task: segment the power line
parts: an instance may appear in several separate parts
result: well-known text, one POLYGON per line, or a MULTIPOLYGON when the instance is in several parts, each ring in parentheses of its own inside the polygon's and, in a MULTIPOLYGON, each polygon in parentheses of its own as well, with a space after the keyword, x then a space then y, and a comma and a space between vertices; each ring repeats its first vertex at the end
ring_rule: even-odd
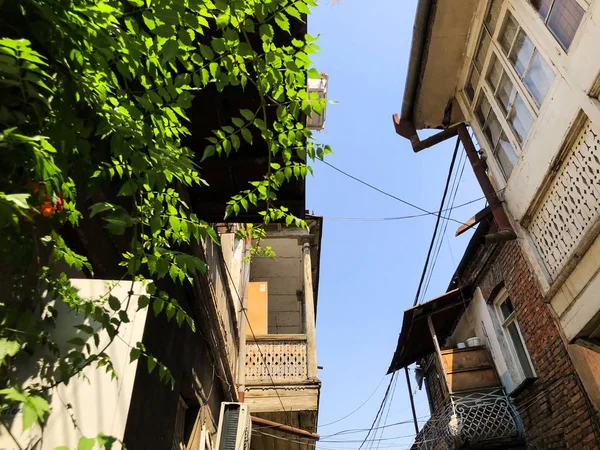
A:
POLYGON ((418 303, 419 297, 422 287, 431 255, 437 232, 442 215, 441 214, 448 190, 452 173, 458 150, 460 142, 459 137, 457 139, 455 147, 450 165, 447 179, 442 198, 433 234, 423 269, 418 288, 415 297, 413 305, 414 307, 418 303))
MULTIPOLYGON (((450 189, 450 201, 447 203, 451 206, 445 209, 450 210, 450 216, 452 213, 453 209, 455 209, 454 205, 463 175, 466 164, 466 153, 461 153, 459 158, 458 167, 462 167, 456 172, 452 186, 450 189)), ((446 232, 449 221, 444 221, 442 231, 438 235, 438 241, 434 253, 433 262, 431 265, 423 293, 421 301, 426 297, 431 280, 433 276, 442 245, 446 237, 446 232)))
POLYGON ((371 433, 375 429, 378 420, 380 416, 388 398, 391 387, 397 372, 394 372, 391 377, 383 398, 378 410, 375 418, 367 434, 357 450, 361 450, 364 445, 367 441, 371 433))
MULTIPOLYGON (((402 199, 394 195, 384 191, 354 176, 342 170, 323 160, 321 162, 330 167, 348 177, 376 191, 380 193, 404 204, 412 207, 427 214, 424 215, 432 215, 436 216, 442 213, 441 212, 435 213, 429 211, 412 203, 402 199)), ((464 223, 449 217, 444 217, 444 219, 451 220, 461 225, 464 223)))
MULTIPOLYGON (((227 272, 229 278, 234 288, 237 297, 240 304, 240 307, 246 319, 249 328, 262 360, 265 368, 269 377, 271 383, 281 405, 283 412, 287 414, 285 407, 281 398, 277 390, 274 380, 272 376, 265 357, 259 344, 249 319, 245 308, 242 300, 237 289, 237 287, 227 264, 223 264, 227 272)), ((291 412, 290 415, 290 424, 292 424, 291 417, 291 412)))
POLYGON ((374 391, 369 395, 369 397, 354 410, 346 415, 338 419, 328 423, 321 425, 319 425, 319 429, 339 422, 349 417, 355 413, 359 410, 372 398, 379 388, 385 378, 385 376, 381 378, 381 379, 374 391))
MULTIPOLYGON (((422 217, 429 216, 429 213, 421 213, 423 214, 408 215, 404 216, 388 217, 377 218, 365 217, 352 217, 330 216, 319 214, 322 218, 333 220, 347 221, 368 222, 391 221, 402 220, 422 217)), ((452 208, 446 208, 441 212, 452 211, 479 201, 486 198, 483 196, 458 205, 457 205, 452 208)))

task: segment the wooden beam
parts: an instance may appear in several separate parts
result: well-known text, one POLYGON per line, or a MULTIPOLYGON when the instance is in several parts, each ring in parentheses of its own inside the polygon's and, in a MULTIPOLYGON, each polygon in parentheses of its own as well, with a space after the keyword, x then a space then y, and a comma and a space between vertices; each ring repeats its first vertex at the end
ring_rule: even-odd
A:
POLYGON ((317 441, 320 439, 320 435, 315 433, 308 432, 308 431, 286 425, 280 423, 257 417, 251 415, 251 420, 253 424, 265 426, 271 428, 275 430, 313 440, 317 441))
POLYGON ((316 325, 312 271, 310 237, 303 241, 302 247, 303 261, 303 278, 304 304, 305 330, 307 338, 307 374, 309 379, 318 379, 318 374, 316 352, 316 325))
POLYGON ((430 332, 434 345, 438 361, 440 365, 440 371, 442 372, 445 383, 446 392, 450 395, 450 387, 447 375, 444 366, 440 348, 439 344, 434 327, 432 321, 431 316, 428 316, 427 319, 430 332))
POLYGON ((405 372, 410 401, 414 424, 416 434, 418 435, 419 431, 417 419, 414 402, 411 384, 407 365, 405 368, 405 372))
POLYGON ((462 234, 480 222, 490 214, 491 214, 491 209, 487 206, 477 213, 463 224, 459 226, 455 234, 456 237, 462 234))

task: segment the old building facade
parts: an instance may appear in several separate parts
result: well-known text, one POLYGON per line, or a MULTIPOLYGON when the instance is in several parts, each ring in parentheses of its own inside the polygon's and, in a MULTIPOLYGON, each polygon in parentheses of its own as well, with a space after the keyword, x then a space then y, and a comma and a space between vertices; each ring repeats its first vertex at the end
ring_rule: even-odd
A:
MULTIPOLYGON (((597 338, 600 324, 600 305, 597 301, 600 187, 596 177, 600 152, 600 47, 600 28, 594 19, 600 12, 600 2, 593 0, 424 0, 418 2, 410 63, 401 114, 394 118, 397 133, 410 140, 415 153, 458 134, 490 206, 469 221, 469 227, 484 220, 467 252, 451 288, 468 289, 466 304, 444 319, 453 326, 438 324, 441 354, 474 336, 484 345, 503 391, 512 398, 528 445, 538 448, 597 448, 600 374, 600 356, 597 338), (425 128, 442 129, 437 135, 421 141, 416 131, 425 128), (474 145, 465 128, 469 126, 478 146, 474 145)), ((435 367, 437 375, 449 369, 441 362, 435 367)))
MULTIPOLYGON (((137 310, 137 299, 128 310, 132 320, 120 332, 119 337, 108 349, 117 377, 91 366, 85 369, 84 376, 56 388, 51 397, 53 410, 43 431, 33 428, 22 434, 22 412, 17 408, 5 418, 22 448, 51 449, 64 445, 76 447, 81 436, 96 436, 100 433, 115 437, 131 449, 213 449, 222 402, 246 402, 253 420, 267 419, 280 425, 302 430, 309 438, 316 433, 320 386, 317 370, 315 321, 319 271, 322 218, 307 217, 309 229, 273 225, 268 227, 265 240, 260 243, 246 241, 235 233, 245 224, 225 224, 218 226, 219 243, 208 239, 193 249, 208 264, 206 273, 197 275, 192 284, 184 287, 166 286, 195 321, 196 332, 148 309, 137 310), (174 379, 174 385, 161 381, 158 366, 150 374, 144 357, 130 363, 130 350, 138 341, 143 343, 147 352, 170 369, 174 379), (276 255, 273 259, 260 255, 249 261, 249 245, 269 246, 276 255), (256 304, 257 295, 263 294, 262 310, 256 304), (265 325, 262 330, 256 325, 261 321, 265 325)), ((73 286, 85 297, 101 296, 109 291, 117 298, 126 299, 130 290, 136 297, 145 293, 143 283, 128 283, 86 278, 83 273, 71 273, 73 286)), ((280 445, 289 441, 290 449, 296 448, 293 436, 281 431, 278 426, 255 425, 250 449, 287 448, 280 445)), ((56 330, 70 330, 78 318, 65 312, 56 330)), ((17 445, 4 430, 0 432, 0 448, 17 449, 17 445)), ((314 438, 301 448, 314 447, 314 438)), ((103 335, 101 343, 108 342, 108 336, 103 335)))

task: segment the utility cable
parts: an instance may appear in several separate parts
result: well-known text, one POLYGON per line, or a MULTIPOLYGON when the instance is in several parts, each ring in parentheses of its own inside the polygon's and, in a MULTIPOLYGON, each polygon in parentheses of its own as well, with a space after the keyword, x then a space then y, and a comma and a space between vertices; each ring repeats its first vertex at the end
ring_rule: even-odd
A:
POLYGON ((381 379, 374 391, 369 395, 369 397, 354 410, 346 415, 338 419, 328 423, 321 425, 319 425, 319 429, 339 422, 349 417, 358 411, 372 398, 379 388, 385 378, 385 376, 381 378, 381 379))
MULTIPOLYGON (((459 160, 458 167, 462 167, 456 173, 453 184, 450 190, 450 200, 447 204, 451 205, 446 209, 450 211, 450 216, 455 208, 454 205, 456 198, 464 172, 467 157, 465 153, 461 153, 459 160)), ((429 274, 423 291, 422 300, 427 296, 428 289, 434 272, 441 249, 443 243, 446 238, 446 232, 449 222, 444 220, 442 231, 438 235, 438 242, 434 252, 433 261, 429 270, 429 274)))
POLYGON ((361 450, 368 439, 371 433, 374 429, 385 405, 394 379, 397 372, 394 372, 391 377, 383 398, 374 420, 367 434, 362 442, 357 450, 361 450))
MULTIPOLYGON (((249 319, 245 308, 234 281, 227 264, 223 264, 227 272, 229 278, 233 286, 240 305, 241 310, 245 317, 252 336, 256 345, 268 375, 273 388, 278 399, 281 405, 283 412, 287 414, 285 407, 281 398, 277 390, 274 380, 272 376, 265 357, 259 344, 249 319)), ((293 423, 291 419, 291 412, 290 415, 290 425, 293 423)))
MULTIPOLYGON (((348 177, 366 186, 380 193, 404 204, 412 207, 423 212, 427 215, 439 216, 442 212, 435 213, 431 212, 412 203, 402 199, 394 195, 384 191, 354 176, 342 170, 323 160, 322 162, 326 165, 348 177)), ((457 220, 447 217, 443 217, 450 220, 462 225, 463 223, 457 220)))
POLYGON ((460 143, 460 139, 458 137, 457 139, 455 147, 449 169, 447 179, 442 198, 433 234, 423 269, 418 288, 415 297, 413 305, 414 307, 418 303, 419 297, 423 284, 435 240, 440 221, 442 217, 441 212, 443 208, 448 190, 453 169, 460 143))
MULTIPOLYGON (((404 216, 388 217, 382 217, 378 218, 374 217, 352 217, 330 216, 317 214, 326 219, 345 221, 368 222, 393 221, 409 219, 422 217, 429 216, 429 213, 421 213, 423 214, 408 215, 404 216)), ((458 205, 457 205, 452 208, 445 208, 442 212, 452 211, 479 201, 486 198, 483 196, 458 205)))

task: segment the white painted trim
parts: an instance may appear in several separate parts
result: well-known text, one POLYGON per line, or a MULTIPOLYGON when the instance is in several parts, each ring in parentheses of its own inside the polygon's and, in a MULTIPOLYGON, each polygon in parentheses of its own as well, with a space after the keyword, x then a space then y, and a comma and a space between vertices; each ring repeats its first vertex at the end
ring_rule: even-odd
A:
POLYGON ((501 327, 504 338, 507 343, 511 358, 521 377, 521 380, 514 380, 517 387, 518 385, 527 378, 519 358, 512 338, 507 331, 508 326, 514 324, 522 344, 531 370, 535 377, 537 373, 531 359, 527 345, 519 326, 516 308, 513 312, 507 319, 504 318, 500 308, 500 305, 506 301, 510 297, 506 288, 502 288, 493 301, 494 308, 501 327))

